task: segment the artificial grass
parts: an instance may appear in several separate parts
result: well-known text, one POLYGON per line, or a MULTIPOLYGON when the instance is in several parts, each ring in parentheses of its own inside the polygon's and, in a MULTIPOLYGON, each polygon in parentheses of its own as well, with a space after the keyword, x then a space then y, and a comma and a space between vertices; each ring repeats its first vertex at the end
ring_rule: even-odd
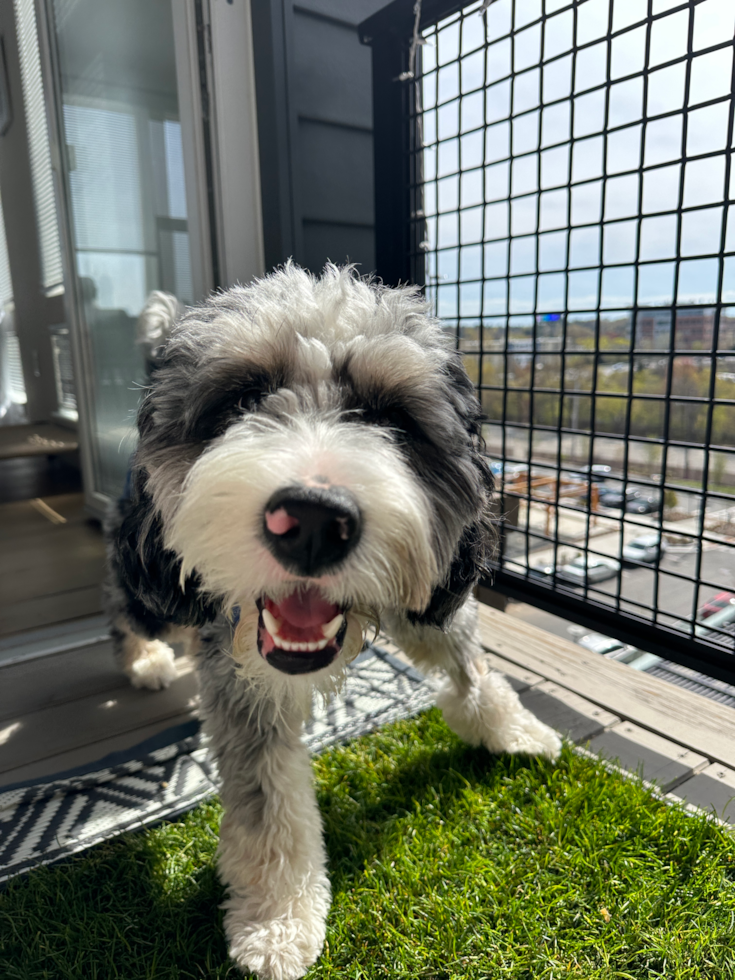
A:
MULTIPOLYGON (((486 978, 615 980, 665 977, 680 980, 735 978, 735 841, 729 832, 700 815, 693 816, 656 798, 647 789, 566 748, 558 765, 515 757, 494 757, 459 742, 434 710, 414 720, 397 723, 315 759, 319 797, 326 827, 334 899, 325 951, 308 975, 313 980, 403 978, 482 980, 486 978)), ((214 802, 202 805, 177 822, 121 837, 60 866, 39 869, 0 894, 0 976, 5 980, 174 980, 234 978, 240 974, 227 958, 218 906, 223 896, 213 866, 221 808, 214 802)))

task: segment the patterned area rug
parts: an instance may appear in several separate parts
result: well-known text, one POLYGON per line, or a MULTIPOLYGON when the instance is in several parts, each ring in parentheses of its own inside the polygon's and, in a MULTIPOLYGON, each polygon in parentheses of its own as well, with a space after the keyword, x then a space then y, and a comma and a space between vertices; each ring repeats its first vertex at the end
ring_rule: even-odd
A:
MULTIPOLYGON (((208 757, 205 740, 197 733, 180 738, 176 741, 146 752, 145 743, 125 761, 115 764, 105 759, 85 772, 0 790, 0 883, 37 866, 68 857, 123 832, 177 816, 218 791, 216 769, 208 757)), ((432 681, 375 645, 364 652, 350 666, 345 689, 325 707, 317 701, 303 738, 311 751, 317 753, 331 745, 362 735, 388 722, 416 714, 434 702, 435 688, 432 681)))

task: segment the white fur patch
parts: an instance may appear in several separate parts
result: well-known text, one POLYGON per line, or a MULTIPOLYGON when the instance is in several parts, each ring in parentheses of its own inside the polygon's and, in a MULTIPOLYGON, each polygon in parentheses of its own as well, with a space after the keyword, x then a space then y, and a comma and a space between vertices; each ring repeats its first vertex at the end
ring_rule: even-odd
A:
POLYGON ((296 898, 285 905, 280 913, 266 920, 253 920, 249 902, 240 903, 237 898, 231 898, 225 904, 226 912, 224 922, 225 931, 230 943, 230 956, 241 968, 251 970, 262 980, 294 980, 303 976, 321 953, 326 933, 326 919, 330 906, 331 892, 326 875, 322 875, 296 898))
POLYGON ((294 731, 291 739, 277 743, 270 752, 264 755, 256 773, 263 799, 263 809, 259 820, 242 821, 236 802, 230 810, 227 785, 222 788, 226 814, 222 822, 218 869, 229 888, 224 924, 232 957, 240 966, 255 971, 261 980, 291 980, 302 976, 318 957, 324 943, 326 918, 330 907, 331 891, 325 868, 326 858, 322 837, 321 819, 314 794, 309 755, 294 731))
POLYGON ((136 659, 129 665, 129 674, 132 685, 137 688, 146 688, 152 690, 166 689, 179 676, 175 664, 175 657, 173 649, 165 643, 157 640, 143 641, 140 646, 140 652, 136 659))
POLYGON ((357 600, 380 609, 390 605, 421 610, 427 604, 438 573, 430 536, 431 514, 424 492, 389 435, 381 430, 341 419, 338 412, 316 408, 301 413, 295 400, 285 421, 255 414, 238 421, 193 464, 179 496, 156 500, 165 516, 166 544, 182 557, 182 575, 197 570, 207 590, 225 596, 229 604, 252 603, 264 593, 274 598, 290 593, 298 585, 318 585, 329 601, 341 606, 357 600), (272 494, 285 487, 304 484, 317 475, 353 494, 361 511, 363 531, 359 543, 336 572, 307 580, 290 575, 274 558, 264 543, 262 532, 263 512, 272 494))

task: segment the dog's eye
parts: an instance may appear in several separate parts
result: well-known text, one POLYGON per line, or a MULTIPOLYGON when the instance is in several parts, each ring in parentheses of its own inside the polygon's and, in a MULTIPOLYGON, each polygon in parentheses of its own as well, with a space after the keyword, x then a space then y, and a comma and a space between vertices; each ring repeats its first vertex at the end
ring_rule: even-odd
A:
POLYGON ((215 392, 209 392, 210 398, 202 402, 199 411, 192 405, 192 415, 195 420, 191 426, 191 437, 203 441, 207 441, 221 436, 231 424, 241 419, 243 415, 254 411, 263 399, 274 387, 271 379, 265 375, 261 376, 254 374, 249 377, 235 379, 229 384, 223 384, 221 389, 215 392))
POLYGON ((247 412, 255 409, 266 393, 262 387, 250 387, 240 394, 237 404, 238 409, 247 412))
POLYGON ((248 377, 242 380, 242 386, 236 393, 236 407, 243 412, 253 411, 266 396, 276 390, 283 383, 279 377, 264 373, 254 373, 248 377))
POLYGON ((415 427, 415 423, 407 411, 399 407, 389 407, 381 410, 381 422, 397 429, 405 431, 415 427))
POLYGON ((414 439, 421 439, 424 435, 419 425, 413 416, 404 408, 398 405, 386 405, 377 407, 367 413, 368 421, 395 430, 400 436, 414 439))

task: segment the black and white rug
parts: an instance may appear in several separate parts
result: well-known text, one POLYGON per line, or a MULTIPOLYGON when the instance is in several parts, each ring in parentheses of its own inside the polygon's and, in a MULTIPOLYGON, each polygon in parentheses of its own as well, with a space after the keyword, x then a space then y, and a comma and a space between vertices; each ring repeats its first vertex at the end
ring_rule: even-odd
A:
MULTIPOLYGON (((82 772, 63 773, 50 780, 0 789, 0 883, 37 866, 68 857, 123 832, 176 816, 217 792, 217 773, 208 755, 205 741, 196 730, 196 721, 161 734, 124 754, 109 756, 82 772)), ((350 666, 345 689, 325 706, 315 701, 313 716, 304 733, 305 742, 314 754, 334 744, 362 735, 388 722, 412 716, 432 704, 436 693, 432 681, 375 645, 364 652, 350 666)))

